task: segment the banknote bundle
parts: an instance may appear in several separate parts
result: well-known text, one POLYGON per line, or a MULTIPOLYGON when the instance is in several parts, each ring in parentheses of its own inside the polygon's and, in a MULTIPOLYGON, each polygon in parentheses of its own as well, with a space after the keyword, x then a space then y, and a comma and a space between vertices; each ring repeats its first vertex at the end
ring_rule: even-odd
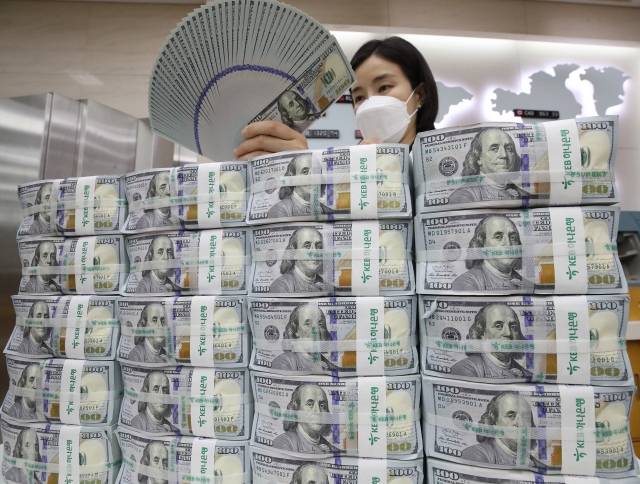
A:
POLYGON ((321 374, 347 376, 364 375, 403 375, 417 372, 418 364, 416 320, 417 310, 417 296, 388 296, 384 297, 360 297, 297 299, 291 298, 251 298, 249 302, 249 314, 253 337, 253 349, 250 365, 251 369, 284 374, 321 374))
POLYGON ((22 263, 22 277, 19 289, 21 294, 99 294, 103 295, 118 294, 127 276, 128 266, 123 237, 119 235, 108 235, 71 238, 60 237, 28 238, 18 240, 19 255, 22 263))
POLYGON ((196 437, 160 436, 151 437, 120 427, 117 433, 123 456, 122 465, 118 482, 124 484, 136 484, 146 482, 180 484, 194 483, 207 484, 251 484, 250 454, 248 441, 234 441, 196 437))
POLYGON ((18 185, 18 196, 23 209, 23 217, 17 235, 31 237, 39 235, 51 235, 77 236, 119 234, 126 216, 126 204, 120 176, 90 176, 53 180, 44 180, 18 185))
POLYGON ((2 406, 2 417, 27 422, 46 421, 89 426, 102 425, 109 425, 117 423, 123 392, 120 365, 114 361, 97 361, 66 359, 32 360, 18 357, 6 356, 10 385, 2 406))
POLYGON ((140 366, 191 365, 203 367, 245 367, 249 364, 250 346, 250 329, 247 323, 247 310, 244 296, 194 296, 171 298, 150 297, 142 298, 138 297, 122 298, 118 301, 118 311, 122 332, 118 350, 118 357, 120 361, 140 366))
POLYGON ((563 484, 640 484, 640 477, 636 476, 611 480, 606 478, 565 475, 554 475, 538 474, 530 471, 493 469, 458 464, 438 459, 431 458, 427 460, 426 473, 427 482, 435 484, 450 484, 454 483, 463 484, 540 484, 544 483, 563 484))
POLYGON ((547 294, 609 294, 627 292, 627 283, 618 257, 616 241, 620 211, 618 207, 582 207, 528 208, 521 210, 471 210, 419 215, 416 219, 417 279, 417 293, 422 294, 470 295, 547 294))
POLYGON ((149 87, 149 111, 152 128, 165 137, 213 161, 234 160, 233 150, 245 139, 240 132, 250 123, 263 120, 278 121, 302 133, 332 105, 355 82, 355 76, 337 41, 329 31, 306 14, 290 6, 274 0, 229 0, 212 2, 193 11, 176 26, 167 38, 153 67, 149 87))
POLYGON ((249 377, 249 370, 245 368, 222 370, 211 368, 180 366, 169 366, 153 368, 135 366, 122 362, 122 371, 125 397, 123 401, 119 424, 149 436, 166 435, 189 435, 236 440, 247 440, 250 433, 253 402, 249 377))
POLYGON ((5 349, 5 354, 33 358, 69 358, 95 360, 115 360, 120 330, 120 325, 116 314, 117 308, 117 296, 70 296, 40 295, 38 296, 12 296, 13 304, 16 315, 16 324, 5 349))
POLYGON ((626 336, 629 311, 629 295, 619 295, 491 297, 420 296, 420 311, 421 368, 425 375, 489 383, 510 383, 541 382, 606 386, 633 385, 633 377, 626 347, 626 336))
POLYGON ((320 459, 316 458, 312 461, 297 458, 287 455, 251 447, 251 457, 254 484, 272 484, 311 483, 319 484, 342 483, 365 484, 377 483, 382 484, 423 484, 424 475, 422 459, 410 461, 345 457, 320 459))
POLYGON ((243 225, 245 220, 247 208, 247 186, 248 178, 246 161, 217 163, 203 163, 195 165, 185 165, 171 169, 150 169, 125 175, 124 182, 129 210, 129 214, 123 229, 123 233, 138 233, 156 231, 210 229, 243 225))
POLYGON ((483 207, 491 208, 539 207, 553 205, 587 205, 616 203, 619 198, 615 183, 614 170, 619 127, 617 116, 603 116, 538 123, 486 123, 435 130, 419 134, 414 144, 414 168, 416 188, 416 212, 423 213, 483 207))
POLYGON ((37 423, 16 423, 3 420, 1 424, 3 445, 2 475, 7 483, 46 484, 89 482, 107 484, 116 484, 121 464, 121 455, 114 426, 85 427, 87 426, 37 423))
POLYGON ((252 224, 299 221, 376 219, 397 218, 410 218, 412 214, 410 188, 410 169, 409 146, 392 144, 354 146, 321 150, 290 151, 257 157, 250 160, 251 188, 247 223, 252 224))
POLYGON ((250 229, 244 228, 218 229, 198 231, 176 231, 157 234, 146 234, 127 237, 126 243, 130 264, 130 273, 122 293, 126 295, 140 294, 150 296, 187 295, 216 295, 245 294, 247 289, 247 264, 249 245, 250 229))
POLYGON ((413 224, 411 220, 386 220, 382 221, 306 222, 266 226, 253 229, 251 246, 252 258, 249 295, 256 296, 268 294, 272 296, 283 296, 292 294, 318 297, 327 295, 348 296, 409 295, 415 292, 414 273, 412 259, 413 224))
POLYGON ((406 460, 415 459, 422 456, 422 436, 420 424, 420 375, 377 377, 370 376, 346 378, 316 375, 287 376, 251 371, 255 401, 255 415, 251 441, 252 445, 308 460, 325 457, 351 456, 406 460))
POLYGON ((520 469, 549 474, 572 474, 610 478, 632 477, 638 474, 629 427, 629 417, 635 386, 603 387, 576 385, 530 384, 488 384, 439 378, 423 377, 423 421, 426 425, 425 438, 425 451, 428 458, 434 457, 458 463, 503 469, 520 469))

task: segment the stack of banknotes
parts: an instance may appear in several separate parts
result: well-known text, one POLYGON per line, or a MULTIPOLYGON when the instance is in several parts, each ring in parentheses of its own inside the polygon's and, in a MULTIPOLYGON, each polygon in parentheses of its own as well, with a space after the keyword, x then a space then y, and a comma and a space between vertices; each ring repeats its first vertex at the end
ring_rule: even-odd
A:
POLYGON ((195 296, 191 297, 156 298, 142 297, 121 298, 117 303, 122 335, 118 349, 118 361, 132 365, 189 365, 208 367, 216 367, 222 365, 226 368, 248 367, 251 347, 250 329, 247 320, 247 310, 244 296, 195 296))
POLYGON ((536 382, 606 386, 621 386, 633 384, 633 376, 626 348, 626 335, 629 310, 629 296, 625 294, 610 295, 560 296, 502 296, 492 297, 420 296, 421 366, 424 375, 490 383, 498 379, 504 383, 536 382))
POLYGON ((118 296, 66 296, 44 295, 18 295, 12 297, 16 318, 16 323, 5 350, 5 354, 16 356, 25 356, 29 358, 66 358, 100 360, 115 360, 120 332, 120 325, 117 315, 118 296))
POLYGON ((18 186, 18 196, 23 209, 23 218, 18 230, 18 237, 29 237, 43 235, 58 235, 71 236, 120 234, 126 215, 126 202, 120 176, 88 176, 90 177, 70 178, 59 180, 45 180, 24 184, 18 186))
POLYGON ((7 483, 45 483, 49 484, 77 482, 93 482, 107 484, 117 484, 122 458, 117 439, 115 426, 99 425, 92 426, 18 422, 3 419, 1 429, 4 451, 2 465, 2 475, 7 483))
POLYGON ((247 223, 254 224, 311 220, 348 220, 376 218, 407 218, 412 216, 410 197, 410 166, 409 149, 408 145, 383 144, 334 148, 322 150, 291 151, 253 158, 249 163, 251 181, 247 223))
POLYGON ((122 292, 125 295, 165 296, 170 295, 218 295, 245 294, 247 290, 247 265, 249 250, 250 229, 240 227, 233 229, 216 229, 197 231, 172 231, 155 234, 130 235, 126 240, 126 246, 130 263, 129 274, 122 292))
POLYGON ((240 132, 250 123, 263 120, 279 121, 302 133, 348 90, 355 80, 355 76, 335 37, 324 27, 304 12, 275 0, 229 0, 208 3, 190 13, 168 35, 153 67, 149 85, 149 115, 153 129, 168 139, 214 161, 234 160, 233 150, 245 139, 240 132))
POLYGON ((5 481, 17 483, 96 482, 115 484, 121 463, 121 456, 115 433, 124 393, 120 364, 115 361, 120 333, 117 303, 127 277, 129 267, 124 239, 121 233, 126 216, 124 193, 120 176, 94 176, 59 180, 40 181, 19 186, 18 193, 24 212, 17 239, 23 274, 17 295, 12 297, 16 316, 14 329, 5 348, 9 387, 1 408, 4 449, 2 471, 5 481))
POLYGON ((196 165, 185 165, 171 169, 154 169, 127 174, 124 178, 124 184, 129 211, 127 219, 123 226, 123 233, 137 233, 157 231, 211 229, 244 225, 247 209, 247 194, 248 182, 247 163, 241 161, 216 163, 204 163, 196 165))
POLYGON ((289 455, 253 447, 251 453, 251 463, 253 470, 253 484, 273 484, 308 483, 313 482, 317 484, 346 483, 413 484, 422 484, 424 479, 424 459, 402 460, 367 459, 349 457, 315 458, 311 460, 303 460, 289 455))
POLYGON ((367 368, 375 364, 379 372, 389 376, 418 373, 418 361, 416 320, 418 308, 417 296, 353 297, 337 298, 251 298, 249 305, 249 319, 253 336, 253 348, 249 367, 254 370, 290 375, 314 373, 335 376, 353 376, 366 372, 367 368), (373 319, 375 326, 373 335, 367 325, 373 319))
POLYGON ((374 483, 421 484, 423 480, 423 439, 420 418, 421 378, 418 372, 419 361, 417 315, 419 310, 414 277, 413 231, 409 147, 405 145, 383 144, 316 150, 295 151, 257 157, 249 161, 251 195, 247 212, 247 224, 253 225, 251 239, 251 267, 248 306, 253 342, 250 364, 255 410, 251 440, 254 482, 270 483, 354 481, 374 483))
POLYGON ((216 482, 223 484, 240 484, 251 482, 251 455, 248 442, 194 437, 161 436, 149 437, 122 427, 117 430, 118 440, 122 450, 122 465, 117 482, 124 484, 137 484, 141 482, 168 483, 206 482, 212 484, 216 482), (206 476, 213 474, 214 478, 206 476))
POLYGON ((42 294, 113 295, 121 291, 127 278, 129 268, 123 235, 101 235, 99 236, 68 237, 54 237, 50 236, 18 239, 19 254, 22 264, 22 277, 19 289, 21 294, 42 294))
POLYGON ((506 470, 490 469, 481 467, 464 465, 433 458, 429 458, 426 463, 425 473, 427 481, 434 484, 449 484, 453 482, 464 484, 537 484, 545 483, 566 484, 636 484, 640 483, 640 477, 636 476, 631 477, 611 479, 607 478, 556 474, 540 474, 529 471, 519 470, 506 470))
POLYGON ((253 400, 248 367, 251 349, 251 340, 246 301, 251 230, 245 226, 247 199, 247 165, 244 161, 184 166, 170 170, 153 170, 124 176, 130 212, 123 230, 127 235, 125 243, 129 261, 129 274, 116 304, 121 336, 116 353, 121 366, 124 397, 118 419, 118 439, 123 451, 123 464, 118 482, 189 482, 212 483, 221 476, 225 484, 250 483, 249 441, 253 416, 253 400))
POLYGON ((539 123, 494 123, 443 129, 418 134, 413 150, 416 205, 416 279, 419 303, 420 363, 422 372, 424 447, 428 459, 427 478, 432 482, 489 482, 498 481, 573 482, 579 474, 594 479, 639 478, 630 435, 629 418, 635 389, 625 342, 630 302, 616 244, 620 213, 614 175, 618 122, 617 116, 539 123))
POLYGON ((608 205, 619 201, 614 172, 619 132, 618 116, 602 116, 543 123, 488 123, 441 129, 418 134, 414 146, 414 177, 417 213, 429 213, 482 207, 493 208, 545 207, 552 205, 608 205))
POLYGON ((638 471, 630 434, 629 418, 635 387, 631 385, 606 387, 585 385, 514 384, 482 383, 439 378, 423 377, 423 421, 425 425, 425 446, 428 456, 468 464, 505 469, 520 469, 549 474, 573 474, 611 478, 638 476, 638 471))

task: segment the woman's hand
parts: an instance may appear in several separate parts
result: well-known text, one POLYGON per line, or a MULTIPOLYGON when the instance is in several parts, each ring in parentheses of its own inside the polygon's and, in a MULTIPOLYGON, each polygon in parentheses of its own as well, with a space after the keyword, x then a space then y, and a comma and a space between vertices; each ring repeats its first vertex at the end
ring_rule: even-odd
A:
POLYGON ((247 139, 234 150, 234 154, 238 160, 247 160, 252 157, 275 153, 283 151, 308 149, 307 141, 305 136, 282 123, 274 121, 260 121, 247 125, 240 134, 247 139))
POLYGON ((378 144, 382 144, 383 142, 382 140, 376 139, 363 139, 359 144, 359 145, 378 144))

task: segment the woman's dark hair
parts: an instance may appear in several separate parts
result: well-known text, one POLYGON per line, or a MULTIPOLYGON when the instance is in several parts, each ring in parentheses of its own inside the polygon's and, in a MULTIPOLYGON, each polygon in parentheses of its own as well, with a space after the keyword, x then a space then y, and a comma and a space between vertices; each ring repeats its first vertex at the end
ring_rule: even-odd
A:
POLYGON ((398 65, 411 84, 412 89, 416 89, 420 84, 424 84, 423 88, 425 96, 422 106, 416 114, 416 133, 435 129, 434 122, 438 112, 438 99, 437 86, 432 73, 423 55, 409 42, 399 37, 394 36, 383 40, 371 40, 360 47, 351 60, 351 66, 354 71, 373 54, 398 65))

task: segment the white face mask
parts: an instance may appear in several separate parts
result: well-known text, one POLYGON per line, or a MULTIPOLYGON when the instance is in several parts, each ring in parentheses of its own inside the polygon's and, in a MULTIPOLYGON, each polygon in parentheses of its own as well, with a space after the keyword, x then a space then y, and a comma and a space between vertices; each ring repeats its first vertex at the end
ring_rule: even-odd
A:
POLYGON ((415 92, 415 88, 405 103, 392 96, 372 96, 361 104, 356 111, 356 121, 360 129, 364 139, 378 139, 388 143, 398 143, 402 139, 413 116, 417 112, 417 108, 412 114, 408 114, 406 107, 407 104, 415 92))

